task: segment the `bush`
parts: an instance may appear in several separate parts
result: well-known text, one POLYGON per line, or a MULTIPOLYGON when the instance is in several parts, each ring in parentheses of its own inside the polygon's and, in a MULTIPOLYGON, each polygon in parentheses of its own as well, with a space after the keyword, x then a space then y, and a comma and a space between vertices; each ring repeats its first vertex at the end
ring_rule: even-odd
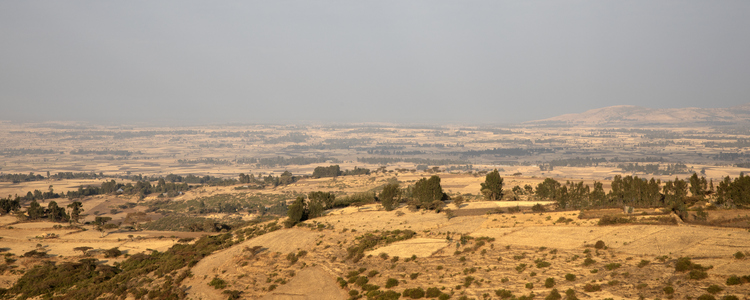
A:
POLYGON ((692 263, 690 258, 688 257, 680 257, 682 258, 678 258, 677 262, 675 264, 675 271, 680 272, 684 272, 692 269, 692 263))
POLYGON ((584 260, 583 265, 585 266, 589 266, 595 263, 596 263, 596 261, 589 257, 588 257, 584 260))
POLYGON ((703 294, 696 299, 699 300, 716 300, 716 299, 713 295, 707 294, 703 294))
POLYGON ((105 258, 110 258, 115 257, 115 258, 123 254, 122 253, 118 248, 119 247, 115 247, 104 251, 105 258))
POLYGON ((557 289, 553 289, 547 297, 545 297, 545 300, 558 300, 562 299, 562 297, 560 293, 559 293, 557 289))
POLYGON ((569 289, 565 292, 566 294, 566 299, 569 300, 576 300, 578 299, 575 294, 575 290, 571 289, 569 289))
POLYGON ((673 287, 671 286, 667 286, 663 288, 664 293, 668 295, 671 295, 675 293, 673 292, 675 292, 673 287))
POLYGON ((379 274, 379 272, 375 270, 371 270, 367 275, 367 277, 371 277, 370 278, 374 277, 379 274))
POLYGON ((425 296, 425 291, 421 288, 417 287, 419 288, 405 289, 402 294, 404 297, 408 297, 413 299, 417 299, 422 298, 425 296))
POLYGON ((414 280, 421 274, 419 273, 414 273, 410 274, 410 279, 414 280))
POLYGON ((538 203, 534 205, 533 205, 531 209, 533 213, 534 212, 545 212, 546 210, 544 206, 538 203))
POLYGON ((605 269, 610 270, 610 271, 618 268, 621 267, 621 264, 617 263, 611 263, 606 265, 605 264, 605 269))
POLYGON ((428 288, 425 294, 426 297, 429 298, 435 298, 441 295, 440 289, 439 289, 435 287, 430 287, 432 288, 428 288))
POLYGON ((689 278, 695 280, 701 280, 707 278, 708 276, 707 272, 706 272, 702 270, 691 270, 688 275, 689 278))
POLYGON ((544 283, 545 288, 551 288, 555 286, 555 282, 554 278, 547 278, 545 281, 545 285, 544 283))
POLYGON ((213 287, 216 289, 222 289, 226 288, 227 284, 226 281, 223 280, 217 277, 214 277, 211 282, 208 283, 208 285, 213 287))
POLYGON ((724 290, 719 286, 714 284, 715 285, 711 285, 705 290, 711 294, 716 294, 724 290))
POLYGON ((568 274, 565 275, 565 279, 568 281, 574 281, 576 280, 576 276, 573 274, 568 273, 568 274))
POLYGON ((651 262, 648 260, 641 260, 637 266, 640 268, 642 268, 648 265, 651 262))
POLYGON ((525 284, 525 288, 529 289, 533 289, 534 285, 533 287, 533 283, 529 283, 531 282, 525 284))
POLYGON ((538 268, 543 268, 551 266, 551 263, 541 260, 536 260, 538 261, 535 261, 537 269, 538 268))
POLYGON ((597 249, 603 249, 605 247, 605 243, 601 240, 600 240, 596 242, 594 246, 597 249))
POLYGON ((511 291, 504 289, 500 289, 495 291, 495 294, 502 299, 511 298, 513 297, 513 295, 511 291))
POLYGON ((601 290, 601 286, 598 284, 593 284, 587 283, 584 287, 584 291, 588 292, 592 292, 599 291, 601 290))
POLYGON ((390 289, 391 288, 397 286, 398 286, 399 282, 397 279, 392 278, 388 278, 386 282, 386 283, 385 287, 390 289))
POLYGON ((739 251, 734 254, 735 259, 743 259, 745 258, 745 254, 740 251, 739 251))
POLYGON ((742 282, 741 278, 735 275, 731 275, 726 281, 726 285, 730 286, 733 285, 737 285, 742 284, 742 282))
POLYGON ((738 300, 740 299, 736 296, 732 295, 726 295, 722 297, 721 300, 738 300))

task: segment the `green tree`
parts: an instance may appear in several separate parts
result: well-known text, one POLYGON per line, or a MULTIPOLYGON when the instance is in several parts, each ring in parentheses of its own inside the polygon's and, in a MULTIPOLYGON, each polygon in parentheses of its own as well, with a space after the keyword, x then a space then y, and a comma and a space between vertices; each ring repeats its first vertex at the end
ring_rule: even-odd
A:
POLYGON ((399 188, 399 183, 387 183, 384 187, 382 192, 378 196, 378 197, 386 211, 390 211, 394 209, 397 205, 400 199, 401 192, 399 188))
POLYGON ((29 218, 29 219, 34 220, 43 218, 45 215, 45 209, 41 207, 41 205, 35 200, 33 200, 30 204, 29 208, 27 210, 27 214, 29 218))
POLYGON ((693 173, 689 180, 690 188, 689 188, 692 195, 698 197, 703 198, 707 191, 707 182, 704 176, 699 178, 696 173, 693 173))
POLYGON ((287 211, 288 218, 285 222, 285 227, 291 227, 304 220, 305 214, 305 200, 304 196, 298 196, 293 203, 293 204, 288 207, 288 213, 287 211))
POLYGON ((96 217, 94 222, 93 223, 96 227, 94 228, 101 233, 101 237, 103 237, 106 230, 117 228, 120 226, 116 224, 113 224, 107 223, 113 219, 110 217, 96 217))
POLYGON ((323 204, 323 208, 326 209, 332 209, 335 201, 335 194, 328 192, 317 191, 315 192, 310 192, 308 196, 308 200, 309 199, 311 203, 314 202, 319 202, 323 204))
POLYGON ((443 200, 444 194, 440 182, 441 180, 439 176, 433 174, 429 179, 423 178, 419 180, 415 183, 414 188, 412 193, 416 206, 422 208, 422 207, 427 208, 432 207, 434 202, 437 201, 443 200))
POLYGON ((538 184, 535 192, 536 196, 542 199, 556 199, 558 194, 558 190, 561 186, 561 184, 555 180, 551 178, 546 178, 543 182, 538 184))
POLYGON ((486 175, 485 182, 481 184, 481 190, 480 190, 487 200, 491 200, 493 201, 502 199, 503 193, 503 179, 500 175, 497 169, 493 170, 495 171, 490 172, 486 175))
POLYGON ((57 201, 50 201, 47 208, 48 216, 51 220, 56 222, 67 221, 69 220, 69 216, 66 213, 65 209, 61 207, 60 208, 56 202, 57 201))
POLYGON ((84 210, 82 207, 82 203, 79 201, 75 201, 71 203, 67 206, 67 207, 71 209, 70 215, 70 219, 78 223, 81 214, 84 210))
MULTIPOLYGON (((307 214, 309 219, 316 218, 322 216, 326 205, 323 197, 318 196, 318 194, 313 194, 317 192, 311 192, 308 197, 307 210, 307 214)), ((316 193, 322 193, 321 191, 316 193)), ((323 194, 328 194, 327 192, 323 194)))

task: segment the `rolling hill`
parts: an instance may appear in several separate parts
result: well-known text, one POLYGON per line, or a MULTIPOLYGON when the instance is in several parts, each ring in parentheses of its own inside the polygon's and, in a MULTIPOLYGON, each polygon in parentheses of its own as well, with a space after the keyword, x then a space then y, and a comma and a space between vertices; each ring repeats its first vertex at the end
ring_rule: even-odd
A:
POLYGON ((558 125, 581 126, 627 126, 662 125, 737 125, 750 124, 750 103, 728 108, 666 108, 658 109, 627 105, 623 105, 592 109, 581 113, 567 114, 545 119, 526 122, 523 124, 532 125, 558 125))

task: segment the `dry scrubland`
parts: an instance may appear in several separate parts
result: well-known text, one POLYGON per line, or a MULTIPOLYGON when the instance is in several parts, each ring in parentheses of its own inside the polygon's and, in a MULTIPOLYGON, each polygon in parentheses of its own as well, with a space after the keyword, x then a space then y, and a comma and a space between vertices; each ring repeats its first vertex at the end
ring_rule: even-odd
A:
MULTIPOLYGON (((130 213, 145 213, 149 220, 140 222, 141 227, 171 216, 207 218, 213 220, 250 220, 258 216, 249 210, 201 214, 184 209, 189 201, 253 201, 262 208, 315 191, 334 192, 337 197, 380 190, 385 183, 398 181, 404 187, 435 174, 440 175, 442 188, 453 197, 461 195, 467 200, 460 208, 448 204, 454 215, 401 208, 389 212, 376 205, 333 209, 294 228, 280 229, 256 237, 250 231, 283 219, 235 228, 231 233, 232 246, 214 252, 197 262, 179 285, 189 299, 227 299, 235 290, 241 299, 344 299, 358 296, 375 287, 384 292, 420 288, 437 298, 444 293, 452 298, 495 299, 535 295, 535 299, 544 299, 555 289, 564 296, 568 288, 576 291, 566 299, 695 299, 711 290, 717 299, 730 294, 746 300, 750 295, 750 283, 727 285, 731 275, 750 276, 750 259, 734 255, 750 252, 750 234, 747 230, 682 224, 649 224, 648 215, 632 225, 598 226, 599 216, 621 214, 619 210, 591 212, 579 219, 579 211, 531 212, 529 207, 540 202, 521 194, 518 201, 483 201, 479 193, 484 171, 499 169, 507 192, 514 186, 537 185, 548 177, 564 181, 602 182, 608 192, 610 179, 619 174, 666 180, 699 172, 714 181, 749 170, 749 130, 732 128, 607 129, 589 128, 517 127, 502 129, 478 127, 334 126, 281 126, 259 125, 189 128, 98 127, 75 124, 23 124, 1 123, 0 174, 63 172, 103 173, 106 178, 0 182, 0 195, 22 195, 34 190, 76 191, 80 185, 99 185, 103 181, 134 182, 133 175, 164 176, 171 174, 235 178, 241 173, 265 176, 289 171, 296 175, 310 175, 315 167, 339 164, 342 170, 366 166, 372 174, 331 178, 303 178, 289 185, 248 190, 241 184, 226 186, 196 186, 176 197, 101 195, 81 198, 85 215, 81 222, 93 221, 95 217, 111 217, 115 223, 124 221, 130 213), (363 249, 362 258, 349 257, 348 248, 358 245, 365 234, 381 235, 396 230, 416 233, 412 238, 363 249), (667 174, 622 169, 619 164, 658 164, 662 172, 669 164, 685 164, 679 172, 667 174), (708 269, 677 271, 675 266, 685 266, 684 256, 708 269), (425 167, 439 167, 439 173, 416 171, 425 167), (522 212, 509 213, 507 208, 522 207, 522 212), (555 284, 546 288, 549 277, 555 284), (606 247, 594 247, 601 240, 606 247)), ((196 244, 187 240, 214 233, 199 232, 114 229, 100 234, 92 225, 71 226, 50 222, 19 222, 14 216, 0 216, 0 254, 11 254, 0 265, 0 288, 9 288, 26 272, 48 260, 60 264, 95 257, 100 265, 113 265, 140 253, 164 252, 176 245, 196 244), (105 250, 117 247, 124 255, 109 258, 105 250), (47 253, 44 258, 21 256, 33 250, 47 253), (83 255, 76 247, 92 247, 83 255)), ((710 210, 708 221, 742 217, 750 214, 747 210, 710 210)), ((142 276, 149 290, 166 286, 167 277, 153 272, 142 276)), ((62 208, 72 199, 54 199, 62 208)))
POLYGON ((533 293, 543 299, 552 289, 544 286, 546 279, 552 277, 559 292, 574 288, 579 299, 605 299, 671 298, 682 299, 706 294, 706 288, 714 284, 725 288, 719 295, 730 294, 745 298, 750 291, 750 285, 725 286, 726 280, 731 275, 749 273, 750 260, 734 258, 735 252, 750 249, 750 234, 745 230, 722 229, 687 225, 662 226, 652 225, 596 226, 597 219, 579 220, 576 212, 558 212, 502 214, 453 218, 449 220, 444 215, 430 212, 412 212, 404 208, 392 212, 378 211, 373 207, 363 207, 359 211, 335 212, 309 223, 325 224, 320 227, 284 229, 253 239, 212 255, 196 265, 194 272, 206 276, 195 276, 187 281, 191 287, 188 292, 194 299, 220 299, 225 296, 208 284, 217 277, 227 282, 227 289, 242 290, 247 298, 280 299, 345 299, 344 292, 363 290, 356 282, 348 283, 343 290, 335 279, 357 271, 382 290, 402 291, 408 288, 437 288, 457 299, 462 296, 481 300, 485 294, 497 300, 496 290, 507 289, 517 296, 533 293), (347 248, 357 241, 357 237, 368 232, 381 232, 385 226, 389 230, 415 230, 418 237, 369 250, 358 263, 347 258, 347 248), (689 272, 675 272, 676 259, 690 256, 693 263, 710 266, 705 279, 690 279, 689 272), (306 250, 305 255, 294 262, 287 260, 288 254, 306 250), (398 285, 389 289, 385 288, 388 278, 396 278, 398 285), (459 244, 461 234, 475 237, 464 245, 459 244), (477 248, 477 239, 487 237, 492 240, 477 248), (263 247, 259 254, 251 255, 249 249, 255 246, 263 247), (665 294, 664 289, 668 285, 676 291, 672 296, 665 294), (601 240, 607 246, 597 250, 594 245, 601 240), (575 274, 575 281, 566 280, 566 274, 575 274), (571 218, 572 222, 555 222, 561 218, 571 218), (548 262, 549 266, 537 265, 540 261, 548 262))

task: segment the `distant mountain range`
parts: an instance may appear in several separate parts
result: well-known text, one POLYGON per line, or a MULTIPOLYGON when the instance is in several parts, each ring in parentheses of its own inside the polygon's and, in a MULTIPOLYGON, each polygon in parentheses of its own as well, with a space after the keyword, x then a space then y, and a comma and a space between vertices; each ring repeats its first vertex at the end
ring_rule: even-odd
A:
POLYGON ((728 108, 671 108, 657 109, 627 105, 613 106, 589 110, 583 113, 567 114, 545 119, 525 122, 523 124, 532 125, 604 126, 621 126, 625 127, 653 125, 670 125, 674 126, 701 125, 750 125, 750 103, 728 108))

